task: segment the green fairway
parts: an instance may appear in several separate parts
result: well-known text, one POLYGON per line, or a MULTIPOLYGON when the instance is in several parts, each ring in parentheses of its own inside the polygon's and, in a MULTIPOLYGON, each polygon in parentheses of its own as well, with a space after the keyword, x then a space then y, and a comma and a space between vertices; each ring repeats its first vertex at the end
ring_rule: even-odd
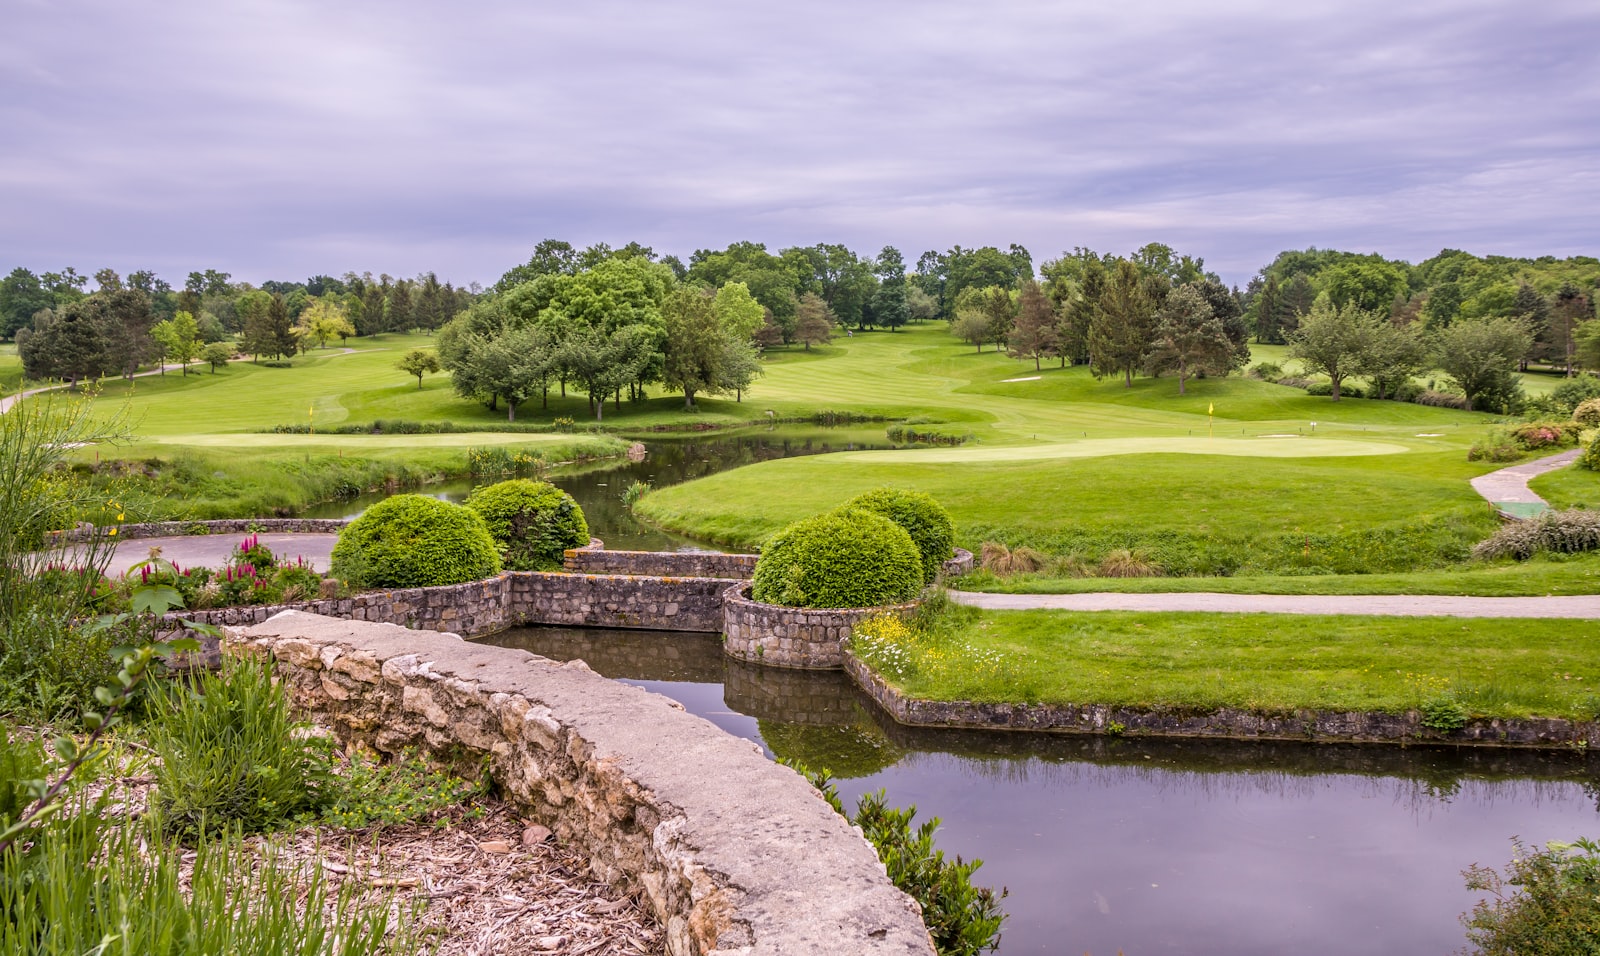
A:
POLYGON ((942 448, 916 451, 913 459, 904 452, 857 452, 840 454, 836 459, 841 465, 850 466, 868 463, 901 462, 965 464, 1030 461, 1067 458, 1089 458, 1132 454, 1165 453, 1238 457, 1307 458, 1398 454, 1408 450, 1405 446, 1387 443, 1334 439, 1301 438, 1291 435, 1268 435, 1253 439, 1169 437, 1099 439, 998 447, 942 448))
POLYGON ((19 387, 22 377, 22 366, 15 344, 0 344, 0 396, 14 391, 19 387))
POLYGON ((889 649, 882 643, 856 641, 861 657, 904 692, 925 699, 1066 704, 1102 704, 1158 709, 1210 709, 1232 707, 1275 713, 1307 709, 1396 712, 1452 701, 1470 716, 1595 718, 1600 711, 1600 622, 1535 620, 1113 612, 1077 613, 1057 611, 967 612, 933 636, 914 636, 889 649))

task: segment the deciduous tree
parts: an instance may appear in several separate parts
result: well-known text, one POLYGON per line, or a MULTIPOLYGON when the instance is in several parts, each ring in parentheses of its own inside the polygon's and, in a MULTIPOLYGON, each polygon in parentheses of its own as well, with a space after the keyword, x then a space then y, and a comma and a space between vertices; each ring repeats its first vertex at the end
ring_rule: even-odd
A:
POLYGON ((1327 374, 1331 380, 1333 401, 1340 401, 1342 382, 1355 372, 1368 347, 1372 330, 1377 320, 1370 314, 1351 304, 1336 309, 1327 293, 1317 296, 1309 313, 1300 318, 1297 329, 1289 338, 1290 356, 1299 360, 1308 372, 1327 374))
POLYGON ((1474 409, 1508 414, 1519 410, 1524 399, 1520 382, 1515 374, 1520 360, 1531 346, 1533 335, 1520 318, 1501 316, 1471 319, 1459 318, 1439 335, 1435 356, 1437 367, 1446 374, 1453 385, 1460 389, 1474 409))
POLYGON ((426 349, 414 348, 405 353, 397 363, 396 367, 417 378, 419 391, 422 387, 424 375, 440 372, 441 368, 438 355, 435 351, 426 349))
POLYGON ((1008 354, 1017 358, 1032 358, 1038 370, 1043 357, 1056 355, 1058 351, 1058 318, 1042 289, 1036 281, 1026 281, 1020 293, 1016 321, 1006 340, 1008 354))
POLYGON ((180 364, 183 374, 187 375, 188 365, 198 357, 202 348, 195 319, 189 312, 179 311, 170 319, 157 323, 151 330, 152 337, 162 346, 164 357, 180 364))

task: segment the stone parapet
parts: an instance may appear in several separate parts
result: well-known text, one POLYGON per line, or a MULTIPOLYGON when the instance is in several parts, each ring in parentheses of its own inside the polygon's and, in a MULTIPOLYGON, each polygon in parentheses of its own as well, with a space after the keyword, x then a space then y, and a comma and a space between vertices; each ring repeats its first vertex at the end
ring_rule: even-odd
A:
POLYGON ((946 578, 953 578, 969 573, 973 570, 975 561, 973 554, 965 549, 955 548, 953 557, 942 563, 941 570, 942 576, 946 578))
POLYGON ((590 547, 565 551, 564 568, 569 572, 622 575, 643 575, 750 580, 753 576, 758 555, 691 551, 665 552, 615 551, 590 547))
POLYGON ((507 624, 543 624, 717 633, 723 629, 723 595, 736 580, 692 577, 511 572, 507 624))
POLYGON ((666 698, 599 677, 579 661, 563 665, 514 649, 467 643, 452 635, 287 611, 252 627, 230 632, 229 648, 271 659, 299 706, 342 737, 391 754, 411 746, 474 771, 483 765, 522 814, 549 827, 558 839, 585 852, 595 877, 641 894, 663 926, 671 956, 801 956, 848 953, 854 956, 933 956, 934 950, 915 903, 892 885, 871 846, 797 774, 766 759, 752 743, 730 736, 666 698))
POLYGON ((725 592, 723 601, 725 650, 733 658, 767 666, 819 669, 841 668, 843 642, 851 636, 853 625, 867 618, 884 613, 906 613, 917 607, 916 603, 868 608, 825 609, 797 608, 759 603, 749 597, 750 584, 739 583, 725 592))

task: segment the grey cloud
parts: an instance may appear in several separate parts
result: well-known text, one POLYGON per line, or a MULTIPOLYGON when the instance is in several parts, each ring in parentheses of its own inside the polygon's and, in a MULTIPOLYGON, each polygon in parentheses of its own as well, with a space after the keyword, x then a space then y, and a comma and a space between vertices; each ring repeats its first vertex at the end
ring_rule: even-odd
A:
POLYGON ((749 237, 777 246, 839 240, 863 251, 1023 242, 1041 259, 1078 244, 1124 251, 1154 239, 1180 245, 1241 282, 1282 247, 1343 246, 1420 259, 1446 245, 1506 254, 1591 253, 1600 88, 1600 12, 1589 4, 1395 3, 1053 4, 634 4, 208 3, 180 0, 151 9, 102 1, 20 6, 0 44, 0 264, 154 267, 171 275, 213 264, 252 279, 364 268, 489 281, 547 234, 579 242, 639 240, 678 253, 749 237))

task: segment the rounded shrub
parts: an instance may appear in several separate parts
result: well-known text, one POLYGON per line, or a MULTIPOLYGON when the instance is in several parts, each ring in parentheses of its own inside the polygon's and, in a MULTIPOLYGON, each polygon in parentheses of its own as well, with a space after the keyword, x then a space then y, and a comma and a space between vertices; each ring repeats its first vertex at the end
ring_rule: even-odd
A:
POLYGON ((1600 427, 1600 398, 1590 398, 1582 401, 1577 405, 1572 414, 1572 420, 1587 428, 1600 427))
POLYGON ((754 573, 752 595, 757 602, 809 608, 840 608, 871 607, 908 601, 918 595, 923 583, 922 563, 915 544, 905 529, 879 514, 856 508, 844 508, 795 522, 776 534, 763 549, 754 573))
POLYGON ((393 496, 374 505, 343 529, 332 552, 332 573, 355 587, 408 588, 457 584, 494 575, 502 569, 496 545, 480 515, 464 507, 422 495, 408 494, 393 496))
POLYGON ((881 488, 860 495, 847 502, 844 507, 862 509, 881 515, 906 530, 919 552, 924 582, 932 581, 938 574, 944 562, 954 556, 954 524, 948 512, 932 497, 926 493, 885 488, 881 488))
POLYGON ((562 567, 564 550, 589 544, 589 530, 581 508, 570 495, 549 483, 525 479, 512 479, 475 490, 465 505, 481 516, 504 556, 505 567, 514 570, 555 570, 562 567))

